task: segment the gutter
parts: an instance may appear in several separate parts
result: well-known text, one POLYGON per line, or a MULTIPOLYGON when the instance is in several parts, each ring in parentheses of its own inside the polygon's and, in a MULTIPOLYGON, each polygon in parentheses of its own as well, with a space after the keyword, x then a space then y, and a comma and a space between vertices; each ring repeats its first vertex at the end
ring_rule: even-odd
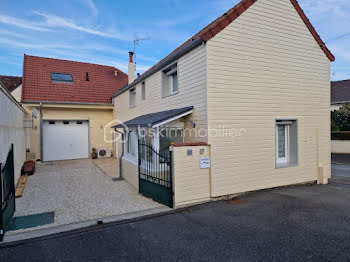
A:
POLYGON ((169 64, 170 64, 175 61, 182 56, 191 51, 195 48, 202 44, 204 41, 198 36, 192 40, 192 42, 175 52, 175 53, 162 61, 157 65, 153 67, 149 70, 147 71, 135 80, 135 81, 119 90, 116 94, 111 97, 114 98, 119 95, 133 87, 147 78, 163 68, 169 64))

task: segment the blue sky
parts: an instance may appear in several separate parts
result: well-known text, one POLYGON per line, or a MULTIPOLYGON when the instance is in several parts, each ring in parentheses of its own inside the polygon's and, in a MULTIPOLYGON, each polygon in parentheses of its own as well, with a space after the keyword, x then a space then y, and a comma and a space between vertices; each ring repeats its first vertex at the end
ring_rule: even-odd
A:
MULTIPOLYGON (((27 54, 96 63, 115 66, 126 72, 127 68, 128 51, 133 50, 133 38, 149 38, 137 45, 137 66, 138 72, 143 72, 213 20, 233 6, 239 0, 140 0, 128 1, 120 0, 116 1, 100 0, 62 0, 58 1, 48 0, 0 0, 0 74, 15 75, 22 75, 23 53, 27 54)), ((299 0, 300 4, 316 29, 336 57, 336 62, 332 64, 332 80, 350 79, 350 34, 334 41, 339 36, 350 33, 350 6, 347 0, 299 0)))

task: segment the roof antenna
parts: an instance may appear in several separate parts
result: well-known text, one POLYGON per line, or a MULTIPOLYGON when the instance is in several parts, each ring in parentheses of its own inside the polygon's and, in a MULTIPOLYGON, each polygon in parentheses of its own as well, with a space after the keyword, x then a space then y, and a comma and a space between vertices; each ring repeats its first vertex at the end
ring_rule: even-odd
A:
POLYGON ((151 39, 148 37, 144 38, 140 38, 136 37, 133 42, 134 42, 134 56, 135 70, 136 73, 136 63, 137 65, 136 56, 136 48, 139 44, 140 41, 144 41, 149 40, 151 39))

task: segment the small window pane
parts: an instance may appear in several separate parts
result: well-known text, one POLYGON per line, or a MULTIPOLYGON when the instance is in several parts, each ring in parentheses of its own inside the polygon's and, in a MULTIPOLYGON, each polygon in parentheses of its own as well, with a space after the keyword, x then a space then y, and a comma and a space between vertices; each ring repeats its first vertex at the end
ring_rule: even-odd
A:
POLYGON ((286 131, 285 133, 286 126, 284 125, 278 125, 278 157, 281 158, 286 157, 286 131))
POLYGON ((49 121, 50 126, 51 125, 54 125, 55 123, 55 121, 49 121))
POLYGON ((82 121, 77 121, 77 124, 80 125, 82 124, 82 121))
POLYGON ((63 121, 64 126, 65 125, 68 125, 69 123, 69 121, 63 121))
POLYGON ((59 73, 51 73, 51 80, 53 81, 68 82, 72 82, 73 80, 72 81, 72 76, 71 74, 59 73))
POLYGON ((173 89, 172 92, 174 93, 178 92, 178 81, 177 72, 173 74, 172 77, 172 85, 173 89))
POLYGON ((146 98, 146 92, 145 87, 146 89, 145 84, 145 82, 143 82, 142 85, 142 100, 145 100, 146 98))

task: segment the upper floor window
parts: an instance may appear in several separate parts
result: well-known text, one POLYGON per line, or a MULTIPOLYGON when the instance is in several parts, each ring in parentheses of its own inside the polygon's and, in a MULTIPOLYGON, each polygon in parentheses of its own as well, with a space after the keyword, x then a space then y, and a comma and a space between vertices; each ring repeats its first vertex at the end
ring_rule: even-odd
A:
POLYGON ((62 73, 58 73, 52 72, 51 75, 51 80, 57 82, 62 82, 71 83, 73 82, 72 75, 70 74, 62 73))
POLYGON ((136 89, 135 87, 131 89, 130 88, 129 95, 129 107, 131 108, 136 106, 136 89))
POLYGON ((145 100, 146 98, 146 87, 145 82, 142 82, 141 90, 142 88, 141 92, 142 100, 145 100))
POLYGON ((178 78, 177 67, 177 63, 173 63, 165 69, 163 71, 163 82, 162 89, 163 97, 164 97, 175 94, 179 92, 178 85, 178 78))

